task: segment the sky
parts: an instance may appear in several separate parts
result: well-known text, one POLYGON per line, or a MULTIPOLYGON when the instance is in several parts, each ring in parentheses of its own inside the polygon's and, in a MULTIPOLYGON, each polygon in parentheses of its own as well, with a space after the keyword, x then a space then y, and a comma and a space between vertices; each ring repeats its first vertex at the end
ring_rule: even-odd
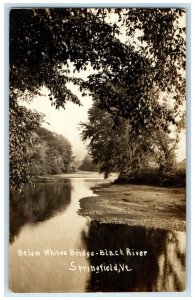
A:
POLYGON ((42 113, 45 115, 44 122, 42 126, 53 132, 60 134, 67 138, 72 145, 73 155, 75 155, 77 160, 83 160, 84 156, 87 154, 87 150, 86 143, 82 142, 80 134, 81 130, 79 124, 88 120, 88 111, 92 104, 92 98, 89 96, 82 97, 81 93, 75 85, 69 83, 68 87, 72 90, 73 93, 77 95, 81 102, 83 106, 80 106, 71 102, 70 101, 66 103, 65 109, 61 108, 58 110, 53 106, 51 106, 51 102, 47 94, 47 90, 43 88, 42 92, 45 93, 45 96, 38 96, 33 99, 30 103, 21 103, 31 109, 42 113))

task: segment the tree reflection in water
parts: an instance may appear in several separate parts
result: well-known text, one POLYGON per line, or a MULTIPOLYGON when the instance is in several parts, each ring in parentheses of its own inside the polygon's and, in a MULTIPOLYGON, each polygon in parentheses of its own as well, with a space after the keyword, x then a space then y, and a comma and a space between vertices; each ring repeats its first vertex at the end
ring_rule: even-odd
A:
POLYGON ((142 291, 146 292, 155 291, 182 291, 185 287, 185 233, 181 232, 175 232, 152 228, 149 229, 144 227, 112 224, 101 224, 93 220, 89 226, 89 232, 84 232, 82 237, 86 245, 87 250, 97 252, 101 249, 113 250, 130 248, 136 250, 145 250, 148 252, 147 256, 105 256, 94 255, 89 258, 90 265, 97 266, 103 263, 114 265, 116 263, 127 264, 133 270, 130 272, 101 272, 98 274, 91 272, 91 276, 88 283, 87 292, 117 292, 142 291))
POLYGON ((17 191, 10 191, 10 208, 9 212, 10 224, 10 243, 13 243, 14 239, 19 233, 21 229, 24 225, 28 223, 35 224, 39 222, 47 220, 53 216, 61 211, 63 211, 67 208, 71 201, 71 184, 69 180, 66 180, 66 182, 60 183, 39 183, 34 187, 31 185, 26 185, 24 190, 21 194, 17 191))
POLYGON ((180 291, 185 290, 185 255, 186 249, 185 245, 186 241, 184 232, 178 232, 168 231, 166 239, 166 244, 163 252, 158 256, 159 271, 157 281, 157 290, 180 291))

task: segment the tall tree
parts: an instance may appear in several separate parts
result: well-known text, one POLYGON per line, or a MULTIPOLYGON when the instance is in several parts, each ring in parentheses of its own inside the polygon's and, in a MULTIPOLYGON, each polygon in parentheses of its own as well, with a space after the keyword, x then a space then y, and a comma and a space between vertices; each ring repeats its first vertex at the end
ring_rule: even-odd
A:
POLYGON ((161 128, 153 126, 152 133, 146 131, 144 134, 135 136, 132 132, 132 125, 129 120, 121 117, 118 118, 118 126, 116 127, 111 114, 102 110, 101 110, 94 105, 89 111, 89 119, 88 123, 82 123, 81 125, 83 129, 82 134, 83 141, 89 140, 88 148, 95 164, 98 164, 100 171, 107 177, 112 172, 119 172, 119 177, 127 179, 132 176, 137 176, 147 168, 148 168, 151 161, 155 164, 158 170, 162 173, 171 170, 175 162, 175 156, 174 152, 175 148, 175 144, 168 134, 164 132, 161 128))

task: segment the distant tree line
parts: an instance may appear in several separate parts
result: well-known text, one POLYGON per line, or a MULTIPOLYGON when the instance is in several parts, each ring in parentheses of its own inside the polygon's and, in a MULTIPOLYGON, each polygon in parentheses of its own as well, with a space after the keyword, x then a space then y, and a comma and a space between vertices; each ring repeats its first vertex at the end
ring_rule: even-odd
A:
POLYGON ((57 174, 71 172, 71 164, 73 160, 72 147, 69 141, 63 136, 52 132, 44 128, 40 127, 37 131, 36 143, 35 147, 31 150, 32 154, 31 163, 31 174, 34 175, 57 174))
POLYGON ((95 163, 94 164, 90 155, 86 155, 83 160, 80 166, 79 165, 79 170, 85 171, 98 172, 99 170, 99 168, 95 163))
POLYGON ((17 147, 17 157, 23 157, 25 151, 26 160, 21 162, 13 159, 11 163, 15 162, 16 166, 12 166, 10 170, 12 176, 11 179, 14 178, 14 182, 10 181, 11 187, 16 187, 21 188, 25 182, 23 177, 27 176, 27 180, 28 179, 33 176, 66 173, 71 171, 72 165, 73 160, 72 147, 69 141, 63 136, 50 131, 42 127, 38 127, 33 133, 29 133, 31 136, 30 143, 25 143, 25 140, 22 147, 17 147), (17 181, 18 185, 15 184, 17 181))

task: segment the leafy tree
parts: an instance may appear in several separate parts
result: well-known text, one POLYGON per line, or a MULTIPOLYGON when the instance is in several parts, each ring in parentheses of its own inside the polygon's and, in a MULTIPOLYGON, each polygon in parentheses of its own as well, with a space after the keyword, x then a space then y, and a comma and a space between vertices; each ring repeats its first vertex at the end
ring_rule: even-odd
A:
MULTIPOLYGON (((137 122, 135 128, 140 125, 140 120, 150 123, 148 116, 148 108, 150 108, 154 89, 160 93, 164 93, 168 94, 174 104, 174 108, 168 116, 161 105, 156 106, 154 113, 158 115, 161 114, 165 124, 175 121, 175 117, 181 114, 181 107, 185 99, 185 23, 184 21, 185 11, 181 9, 139 9, 116 9, 115 12, 119 14, 119 19, 126 28, 126 33, 129 38, 129 44, 132 46, 123 51, 127 54, 123 56, 118 66, 113 60, 113 67, 108 70, 96 75, 91 76, 89 80, 84 86, 91 89, 95 96, 99 101, 99 107, 111 112, 114 116, 118 115, 126 117, 133 113, 137 122)), ((109 10, 100 9, 101 13, 108 14, 109 10)), ((151 120, 155 122, 153 113, 151 120)))
POLYGON ((68 66, 68 62, 73 62, 75 71, 86 68, 90 62, 94 68, 99 69, 103 66, 107 67, 113 59, 120 64, 120 57, 118 57, 117 50, 123 51, 124 47, 114 40, 112 33, 113 31, 112 27, 105 23, 102 23, 100 18, 97 18, 89 9, 49 9, 12 9, 10 15, 10 89, 18 89, 24 92, 27 90, 36 93, 38 89, 44 85, 51 91, 51 101, 55 102, 56 107, 64 106, 68 99, 76 103, 80 103, 77 97, 72 94, 65 85, 70 79, 75 83, 75 78, 69 78, 66 72, 62 71, 63 65, 68 66))
POLYGON ((31 161, 30 168, 30 172, 32 176, 37 176, 42 175, 49 174, 48 164, 47 159, 48 159, 47 154, 48 147, 46 142, 42 139, 36 134, 36 143, 34 143, 34 147, 30 149, 31 154, 31 158, 30 163, 31 161))
POLYGON ((160 127, 153 127, 152 135, 146 131, 145 134, 135 136, 132 132, 132 125, 129 120, 121 117, 118 120, 118 124, 117 128, 110 113, 101 110, 94 105, 89 111, 89 122, 81 124, 83 128, 82 135, 83 140, 89 139, 89 151, 95 164, 98 164, 100 171, 107 177, 112 172, 118 172, 120 178, 128 178, 139 174, 149 167, 151 161, 155 163, 155 165, 161 173, 168 171, 172 168, 175 162, 175 158, 174 151, 175 149, 173 141, 160 127))
MULTIPOLYGON (((134 133, 134 137, 144 134, 144 129, 151 133, 153 127, 158 126, 159 116, 161 120, 160 126, 166 136, 170 123, 176 123, 179 129, 181 123, 176 120, 181 113, 180 106, 185 98, 185 78, 184 74, 185 68, 185 30, 181 25, 180 21, 185 12, 181 9, 102 9, 70 9, 47 8, 45 9, 11 9, 10 16, 10 106, 15 117, 12 121, 14 129, 20 117, 20 110, 16 104, 20 97, 26 95, 26 99, 40 92, 40 87, 45 86, 49 89, 51 104, 57 108, 64 107, 67 101, 71 101, 80 105, 79 99, 67 88, 66 83, 71 81, 75 84, 79 84, 82 90, 89 89, 98 105, 98 107, 110 113, 114 121, 116 128, 119 124, 118 116, 131 121, 131 129, 134 133), (96 75, 91 76, 87 82, 69 76, 69 62, 74 65, 74 71, 78 71, 92 68, 97 71, 96 75), (175 105, 172 110, 156 102, 156 106, 152 105, 155 90, 159 93, 168 93, 173 100, 175 105), (125 45, 120 40, 120 25, 125 25, 129 43, 125 45), (109 22, 110 18, 113 14, 119 18, 114 21, 109 22)), ((18 165, 12 161, 14 155, 10 155, 10 165, 14 168, 10 175, 10 182, 16 185, 21 181, 12 175, 18 172, 18 165)), ((31 126, 35 130, 39 125, 40 116, 34 115, 31 126)), ((21 163, 29 159, 24 151, 20 159, 21 163)), ((15 143, 12 140, 14 135, 11 131, 10 146, 15 143)), ((29 134, 24 128, 23 135, 24 139, 29 134)), ((28 176, 23 175, 23 182, 28 181, 28 176)), ((15 151, 15 158, 17 162, 17 151, 15 151)))
POLYGON ((138 92, 143 95, 142 100, 152 86, 160 86, 163 91, 174 92, 178 96, 176 101, 181 102, 182 97, 185 93, 185 82, 181 72, 185 67, 185 40, 184 29, 180 24, 181 17, 185 12, 181 9, 66 9, 49 9, 12 9, 10 15, 10 89, 18 89, 23 92, 27 90, 34 93, 43 85, 47 86, 51 93, 51 101, 55 102, 56 107, 64 106, 67 100, 79 103, 78 98, 73 95, 65 85, 68 80, 78 83, 74 78, 70 78, 63 70, 63 65, 68 66, 68 62, 73 62, 75 70, 85 69, 90 63, 94 69, 101 69, 109 74, 110 79, 116 79, 124 71, 130 84, 130 89, 134 89, 134 96, 138 92), (126 26, 127 35, 131 38, 128 46, 121 43, 118 38, 119 34, 119 21, 126 26), (119 19, 110 25, 105 20, 113 14, 119 14, 119 19), (142 35, 135 39, 137 29, 141 31, 142 35), (141 47, 134 48, 139 38, 141 47))
POLYGON ((72 148, 70 142, 66 138, 62 136, 52 132, 44 128, 40 127, 37 131, 37 142, 36 146, 32 150, 31 169, 31 173, 34 175, 56 174, 63 173, 68 173, 71 169, 71 164, 73 160, 72 152, 72 148))
POLYGON ((10 188, 15 187, 21 189, 25 183, 29 181, 31 175, 30 170, 31 156, 32 154, 30 150, 34 145, 35 141, 35 137, 33 133, 40 124, 42 120, 42 116, 38 113, 34 113, 30 111, 24 107, 17 104, 17 102, 11 101, 10 106, 10 115, 9 119, 10 133, 9 141, 10 139, 10 163, 9 167, 10 175, 10 188))

